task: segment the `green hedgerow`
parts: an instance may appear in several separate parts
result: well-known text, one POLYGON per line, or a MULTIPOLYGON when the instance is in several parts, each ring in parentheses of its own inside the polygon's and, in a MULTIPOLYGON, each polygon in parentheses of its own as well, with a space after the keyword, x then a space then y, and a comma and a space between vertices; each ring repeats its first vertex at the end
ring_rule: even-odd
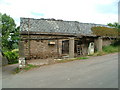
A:
POLYGON ((8 60, 8 64, 13 64, 18 62, 17 58, 18 60, 18 53, 9 51, 6 52, 4 52, 4 54, 7 58, 8 60))

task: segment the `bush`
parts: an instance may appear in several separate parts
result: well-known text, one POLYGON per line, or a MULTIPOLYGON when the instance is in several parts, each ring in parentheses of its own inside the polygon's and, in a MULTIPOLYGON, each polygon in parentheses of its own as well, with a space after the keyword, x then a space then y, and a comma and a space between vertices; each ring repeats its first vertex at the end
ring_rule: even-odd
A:
POLYGON ((120 47, 120 39, 119 39, 113 43, 112 46, 116 47, 120 47))
POLYGON ((109 53, 118 52, 118 47, 117 47, 110 45, 111 46, 107 46, 103 47, 103 51, 109 53))
POLYGON ((13 49, 12 52, 19 53, 19 49, 13 49))
POLYGON ((8 64, 13 64, 18 63, 18 59, 17 61, 18 57, 18 53, 9 51, 5 52, 4 51, 4 55, 7 57, 8 61, 8 64))

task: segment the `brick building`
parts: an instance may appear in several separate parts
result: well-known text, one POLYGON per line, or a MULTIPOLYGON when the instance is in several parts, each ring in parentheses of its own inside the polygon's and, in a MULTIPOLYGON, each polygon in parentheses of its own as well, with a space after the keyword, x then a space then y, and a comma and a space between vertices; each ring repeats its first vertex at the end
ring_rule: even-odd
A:
POLYGON ((87 55, 88 53, 88 47, 90 42, 94 42, 95 44, 95 50, 101 51, 103 46, 110 44, 112 40, 111 39, 107 37, 103 37, 97 36, 92 34, 91 28, 96 26, 100 26, 109 27, 104 25, 98 24, 86 23, 82 23, 75 21, 67 21, 51 19, 41 19, 25 18, 21 18, 20 21, 20 27, 21 41, 22 45, 20 45, 20 52, 24 53, 25 54, 21 54, 27 59, 32 59, 32 58, 36 59, 55 58, 61 58, 66 55, 70 57, 68 58, 73 58, 82 55, 87 55))

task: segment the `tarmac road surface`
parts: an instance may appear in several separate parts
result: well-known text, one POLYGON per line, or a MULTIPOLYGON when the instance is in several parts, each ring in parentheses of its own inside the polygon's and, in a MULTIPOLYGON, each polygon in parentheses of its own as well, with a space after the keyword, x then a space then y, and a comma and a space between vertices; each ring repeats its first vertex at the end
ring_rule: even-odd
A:
POLYGON ((112 54, 106 55, 103 56, 91 57, 89 59, 81 60, 74 61, 65 63, 61 63, 50 65, 44 66, 30 70, 30 71, 25 72, 14 75, 3 74, 2 85, 3 88, 118 88, 118 54, 116 53, 112 54))

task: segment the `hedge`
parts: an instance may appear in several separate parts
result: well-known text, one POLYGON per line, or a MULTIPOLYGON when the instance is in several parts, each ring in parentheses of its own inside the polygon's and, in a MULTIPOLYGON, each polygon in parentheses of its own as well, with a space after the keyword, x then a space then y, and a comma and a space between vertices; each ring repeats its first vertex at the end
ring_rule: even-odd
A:
POLYGON ((4 52, 4 54, 7 58, 8 60, 8 64, 13 64, 18 62, 18 53, 10 51, 6 51, 8 52, 4 52))

